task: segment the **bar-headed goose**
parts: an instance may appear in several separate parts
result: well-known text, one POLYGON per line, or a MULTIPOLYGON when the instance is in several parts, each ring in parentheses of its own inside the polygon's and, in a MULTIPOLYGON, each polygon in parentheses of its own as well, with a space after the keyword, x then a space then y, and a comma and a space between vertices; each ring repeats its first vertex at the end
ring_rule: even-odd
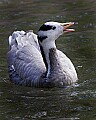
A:
POLYGON ((7 55, 8 61, 8 67, 10 79, 13 83, 21 85, 37 87, 54 87, 52 86, 61 87, 65 86, 76 82, 78 78, 77 79, 77 74, 75 69, 72 63, 68 57, 62 52, 56 48, 55 40, 61 35, 67 32, 71 32, 75 30, 73 29, 67 29, 75 23, 73 22, 64 23, 52 22, 45 22, 40 28, 38 32, 38 35, 34 34, 33 31, 23 32, 25 31, 16 31, 10 36, 9 37, 9 44, 10 50, 7 55))

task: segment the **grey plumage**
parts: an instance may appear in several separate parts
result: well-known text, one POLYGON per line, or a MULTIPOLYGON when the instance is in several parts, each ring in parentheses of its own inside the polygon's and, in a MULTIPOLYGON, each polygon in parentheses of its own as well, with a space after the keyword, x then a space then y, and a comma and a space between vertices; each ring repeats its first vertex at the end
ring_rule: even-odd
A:
POLYGON ((9 72, 11 77, 11 81, 15 82, 13 81, 15 80, 16 85, 17 84, 24 84, 29 86, 33 86, 30 84, 33 84, 35 86, 39 80, 42 74, 46 72, 46 70, 43 60, 40 50, 38 42, 37 35, 36 36, 33 32, 29 32, 22 34, 21 35, 22 31, 20 32, 19 30, 19 33, 21 34, 17 35, 16 36, 17 32, 15 33, 14 31, 13 35, 17 37, 14 37, 14 40, 12 35, 11 38, 13 41, 10 46, 11 46, 11 48, 7 55, 8 63, 9 72), (16 79, 18 78, 18 82, 14 79, 16 79), (15 44, 12 43, 14 42, 15 44))
MULTIPOLYGON (((38 34, 39 37, 37 39, 37 35, 32 32, 34 31, 26 31, 28 32, 21 31, 17 31, 13 32, 12 36, 9 36, 9 44, 10 50, 7 55, 8 64, 8 68, 10 79, 13 83, 20 85, 30 86, 37 87, 43 87, 60 86, 68 85, 74 83, 78 79, 77 76, 75 69, 72 63, 68 57, 65 54, 58 50, 57 49, 52 41, 49 41, 49 38, 51 38, 46 33, 52 29, 52 31, 57 29, 55 28, 58 27, 59 24, 57 22, 57 26, 51 26, 50 28, 50 23, 51 25, 50 21, 48 26, 47 24, 47 29, 46 31, 46 26, 42 25, 44 26, 39 29, 40 30, 38 34), (44 60, 44 56, 42 54, 40 49, 40 45, 43 47, 46 61, 48 65, 48 68, 47 68, 44 60), (40 34, 44 39, 42 41, 40 35, 40 34), (45 36, 48 36, 44 38, 43 35, 43 31, 45 36), (38 43, 38 39, 40 38, 40 40, 38 43), (48 41, 50 42, 47 44, 46 44, 48 41), (43 30, 42 32, 42 28, 43 30)), ((57 36, 59 36, 62 34, 57 31, 60 35, 57 35, 56 38, 57 40, 57 36)), ((55 23, 51 23, 53 24, 55 25, 55 23)), ((52 38, 54 38, 53 36, 52 38)), ((62 30, 62 27, 61 28, 62 30)))

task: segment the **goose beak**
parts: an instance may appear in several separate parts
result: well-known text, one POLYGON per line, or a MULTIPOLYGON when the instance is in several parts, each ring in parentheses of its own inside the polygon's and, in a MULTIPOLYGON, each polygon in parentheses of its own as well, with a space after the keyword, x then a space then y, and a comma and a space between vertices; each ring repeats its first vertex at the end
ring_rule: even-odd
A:
POLYGON ((74 29, 70 29, 68 28, 72 26, 76 23, 72 22, 69 22, 65 23, 61 23, 61 27, 62 25, 64 27, 64 31, 63 29, 64 33, 73 32, 76 30, 74 29))

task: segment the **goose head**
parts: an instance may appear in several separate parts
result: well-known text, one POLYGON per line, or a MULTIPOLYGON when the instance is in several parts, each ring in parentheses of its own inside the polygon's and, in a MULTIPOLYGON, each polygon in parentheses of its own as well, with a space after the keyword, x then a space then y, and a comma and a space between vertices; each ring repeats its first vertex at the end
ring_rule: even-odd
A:
POLYGON ((54 43, 55 43, 55 40, 64 33, 72 32, 76 30, 72 29, 67 29, 71 26, 74 25, 74 22, 61 23, 57 22, 47 22, 43 24, 40 28, 38 32, 38 38, 40 45, 44 47, 46 44, 50 46, 54 43))
POLYGON ((53 22, 47 22, 43 24, 40 28, 38 32, 38 39, 40 46, 42 56, 47 69, 47 76, 46 74, 47 78, 50 74, 50 72, 52 65, 51 67, 51 63, 53 60, 54 59, 50 58, 50 53, 52 53, 51 56, 52 57, 56 55, 57 53, 56 45, 55 44, 55 40, 64 33, 66 33, 74 31, 74 29, 67 29, 71 26, 74 25, 74 22, 63 23, 53 22), (51 51, 54 49, 54 52, 51 51))

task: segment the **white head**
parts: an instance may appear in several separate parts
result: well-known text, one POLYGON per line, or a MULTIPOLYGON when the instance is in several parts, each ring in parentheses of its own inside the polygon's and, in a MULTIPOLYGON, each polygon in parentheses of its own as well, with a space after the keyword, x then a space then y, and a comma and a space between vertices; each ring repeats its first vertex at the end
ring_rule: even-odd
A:
POLYGON ((70 32, 75 30, 73 29, 66 29, 69 27, 73 25, 74 23, 73 22, 65 23, 51 22, 47 22, 43 24, 40 28, 38 32, 38 39, 40 44, 42 56, 43 56, 45 63, 47 63, 48 67, 47 77, 49 75, 50 71, 50 63, 49 56, 49 52, 51 48, 56 48, 55 41, 57 38, 65 32, 70 32))
POLYGON ((73 22, 64 23, 52 22, 47 22, 43 24, 40 28, 38 32, 38 37, 39 41, 42 46, 46 44, 45 43, 49 44, 54 42, 55 44, 55 40, 61 35, 66 32, 70 32, 75 30, 73 29, 66 29, 69 27, 73 25, 75 23, 73 22))

